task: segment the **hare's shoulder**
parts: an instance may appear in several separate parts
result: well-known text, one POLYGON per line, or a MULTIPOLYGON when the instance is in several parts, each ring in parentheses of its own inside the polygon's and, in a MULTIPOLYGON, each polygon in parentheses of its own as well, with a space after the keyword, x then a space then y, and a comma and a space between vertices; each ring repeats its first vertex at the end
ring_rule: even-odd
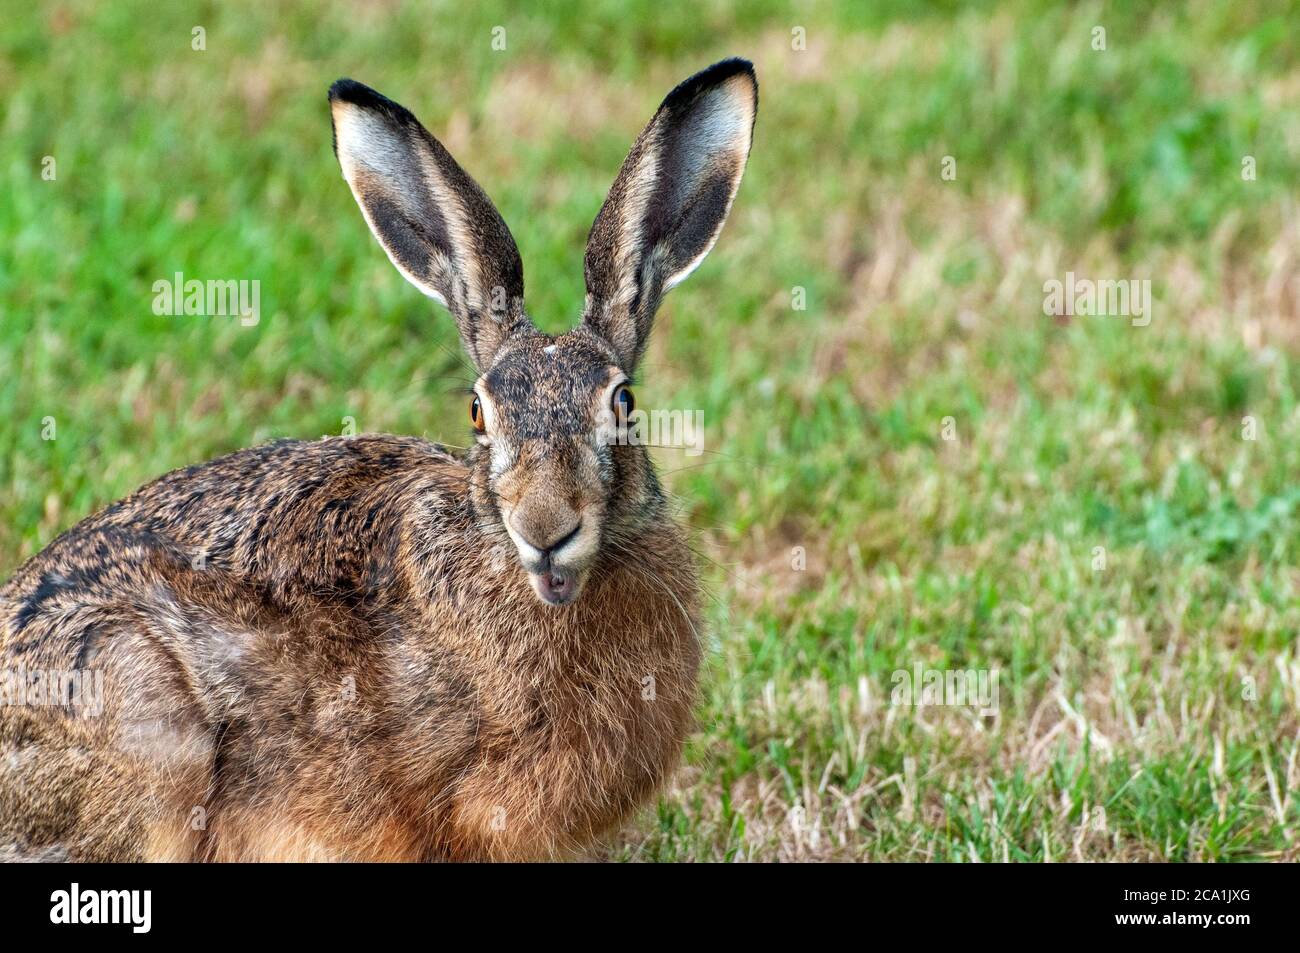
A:
POLYGON ((397 519, 413 494, 432 491, 447 497, 461 492, 466 476, 465 464, 452 450, 416 437, 368 434, 311 441, 284 440, 241 450, 204 463, 168 472, 68 529, 18 569, 0 591, 0 602, 21 596, 50 582, 50 572, 73 566, 96 568, 109 560, 110 552, 121 548, 122 539, 149 540, 186 553, 246 557, 253 563, 267 561, 278 540, 296 536, 307 546, 315 533, 318 542, 330 536, 368 534, 384 529, 380 522, 397 519))
POLYGON ((192 499, 197 494, 207 494, 208 499, 237 493, 244 497, 251 491, 264 496, 295 485, 323 489, 343 480, 346 486, 445 468, 463 468, 464 462, 452 449, 416 437, 382 434, 365 434, 349 437, 327 437, 318 441, 280 440, 227 454, 204 463, 175 470, 155 479, 107 510, 106 514, 143 505, 153 508, 174 495, 192 499))

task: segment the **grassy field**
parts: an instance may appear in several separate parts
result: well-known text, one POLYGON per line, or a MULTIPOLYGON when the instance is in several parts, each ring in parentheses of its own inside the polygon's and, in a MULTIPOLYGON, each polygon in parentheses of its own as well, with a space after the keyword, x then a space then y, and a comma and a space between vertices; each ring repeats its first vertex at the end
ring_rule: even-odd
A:
POLYGON ((555 332, 580 313, 584 236, 633 137, 676 81, 728 54, 755 60, 762 96, 750 168, 718 248, 662 308, 639 390, 642 405, 703 409, 707 453, 661 452, 660 463, 705 562, 710 650, 698 728, 674 785, 601 855, 627 860, 1300 860, 1300 568, 1300 7, 1293 3, 1037 4, 806 3, 625 0, 513 10, 491 3, 91 4, 0 1, 0 577, 75 521, 161 472, 278 436, 315 437, 355 426, 465 444, 462 367, 451 319, 401 280, 366 231, 332 157, 325 89, 346 74, 390 94, 416 112, 495 198, 521 246, 535 322, 555 332), (261 321, 154 315, 152 283, 173 276, 261 281, 261 321), (1096 279, 1150 279, 1150 324, 1120 316, 1044 315, 1044 283, 1070 273, 1096 279), (893 704, 895 671, 998 670, 998 710, 893 704))

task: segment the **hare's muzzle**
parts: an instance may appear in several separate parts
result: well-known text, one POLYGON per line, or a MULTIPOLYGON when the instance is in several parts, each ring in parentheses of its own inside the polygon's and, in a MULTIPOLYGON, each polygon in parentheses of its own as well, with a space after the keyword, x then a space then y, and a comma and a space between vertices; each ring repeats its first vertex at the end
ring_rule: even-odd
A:
POLYGON ((555 505, 553 500, 545 500, 546 494, 536 494, 502 515, 504 524, 519 553, 520 560, 538 597, 548 605, 561 606, 573 602, 580 593, 587 569, 595 550, 598 531, 592 514, 581 515, 570 508, 555 505))

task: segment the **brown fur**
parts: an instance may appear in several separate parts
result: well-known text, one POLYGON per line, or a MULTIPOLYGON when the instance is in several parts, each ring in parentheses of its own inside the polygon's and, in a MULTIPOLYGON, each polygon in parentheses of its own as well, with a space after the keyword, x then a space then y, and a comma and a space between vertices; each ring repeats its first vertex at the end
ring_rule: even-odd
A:
POLYGON ((743 169, 757 97, 751 66, 730 60, 691 78, 668 97, 631 154, 594 227, 588 252, 589 312, 581 326, 558 338, 538 332, 523 311, 522 271, 512 237, 484 193, 407 111, 360 85, 343 80, 330 92, 340 164, 373 232, 405 277, 448 305, 480 375, 474 390, 488 421, 463 456, 416 438, 376 435, 266 445, 168 474, 76 525, 22 567, 0 591, 0 666, 11 679, 21 672, 93 673, 102 680, 101 705, 0 705, 0 858, 96 860, 449 860, 558 858, 578 853, 644 803, 671 773, 690 725, 699 661, 698 586, 691 553, 671 517, 645 448, 620 440, 611 394, 634 370, 660 294, 696 265, 718 234, 743 169))
POLYGON ((56 708, 0 708, 0 745, 10 762, 0 776, 0 821, 5 837, 25 852, 59 843, 74 859, 453 859, 563 856, 619 822, 649 794, 675 762, 692 704, 699 650, 694 630, 695 587, 689 554, 677 530, 662 523, 636 539, 637 563, 603 568, 577 603, 556 609, 536 600, 504 546, 477 530, 465 500, 470 470, 439 448, 407 437, 362 436, 258 448, 164 477, 58 539, 0 591, 5 666, 60 671, 86 664, 105 673, 105 707, 98 716, 56 708), (132 529, 166 519, 171 543, 132 529), (322 539, 348 540, 346 553, 321 544, 322 539), (655 699, 642 699, 645 677, 654 678, 655 699), (196 807, 204 810, 204 829, 192 830, 196 807), (194 557, 207 551, 206 569, 191 568, 194 557), (80 583, 48 591, 59 578, 80 583))

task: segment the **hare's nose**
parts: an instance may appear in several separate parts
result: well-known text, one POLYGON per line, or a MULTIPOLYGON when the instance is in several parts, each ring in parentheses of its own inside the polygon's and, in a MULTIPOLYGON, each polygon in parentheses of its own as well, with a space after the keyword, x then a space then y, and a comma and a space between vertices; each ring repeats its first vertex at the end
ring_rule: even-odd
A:
POLYGON ((517 535, 544 558, 565 545, 577 535, 581 528, 581 518, 576 514, 567 514, 563 516, 540 519, 529 519, 524 515, 517 512, 511 515, 511 525, 517 535))

